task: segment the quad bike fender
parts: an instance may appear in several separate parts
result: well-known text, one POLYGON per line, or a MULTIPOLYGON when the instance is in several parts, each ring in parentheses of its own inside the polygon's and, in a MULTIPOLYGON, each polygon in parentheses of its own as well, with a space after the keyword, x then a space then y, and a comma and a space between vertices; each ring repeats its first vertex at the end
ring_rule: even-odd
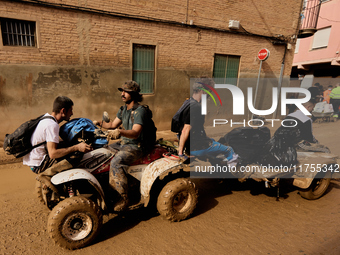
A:
POLYGON ((100 197, 100 205, 104 211, 106 208, 104 197, 104 192, 100 184, 96 178, 90 173, 87 171, 83 169, 70 169, 72 170, 67 170, 59 173, 55 175, 51 178, 51 182, 55 185, 59 185, 60 184, 82 179, 88 180, 88 181, 97 191, 100 197))
POLYGON ((190 171, 190 167, 186 165, 181 163, 177 160, 175 160, 168 158, 161 158, 149 164, 144 170, 140 185, 140 190, 143 202, 145 207, 148 205, 150 198, 150 193, 152 186, 157 178, 161 180, 170 173, 176 173, 182 170, 185 171, 190 171))
POLYGON ((331 170, 320 169, 321 166, 328 166, 333 164, 337 164, 337 155, 332 154, 328 153, 310 152, 298 152, 298 157, 299 161, 295 170, 295 174, 291 177, 294 178, 293 185, 302 189, 307 189, 311 184, 314 179, 319 172, 324 173, 331 170))

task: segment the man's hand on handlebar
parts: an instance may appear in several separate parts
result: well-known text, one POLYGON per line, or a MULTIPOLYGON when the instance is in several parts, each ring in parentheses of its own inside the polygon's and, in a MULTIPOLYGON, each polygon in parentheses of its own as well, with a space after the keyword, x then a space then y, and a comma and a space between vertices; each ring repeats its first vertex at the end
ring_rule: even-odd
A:
POLYGON ((77 150, 84 153, 88 152, 93 150, 92 146, 89 145, 84 142, 80 142, 82 143, 77 144, 77 150))
POLYGON ((99 121, 95 120, 93 120, 93 124, 96 126, 100 126, 101 124, 99 121))
POLYGON ((115 140, 119 138, 120 138, 120 131, 119 129, 116 129, 108 131, 108 135, 107 139, 110 140, 110 139, 115 140))

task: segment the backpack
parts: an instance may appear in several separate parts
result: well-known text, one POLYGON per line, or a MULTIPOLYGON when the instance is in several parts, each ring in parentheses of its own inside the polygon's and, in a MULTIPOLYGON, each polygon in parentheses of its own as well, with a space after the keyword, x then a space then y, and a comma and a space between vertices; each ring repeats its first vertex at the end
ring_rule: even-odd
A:
MULTIPOLYGON (((152 119, 153 115, 148 105, 139 105, 135 104, 132 109, 131 114, 131 122, 133 126, 134 120, 134 112, 138 107, 142 107, 145 109, 146 113, 146 122, 143 127, 141 135, 141 139, 143 142, 142 146, 144 150, 149 150, 153 148, 156 142, 156 134, 157 128, 156 128, 153 120, 152 119)), ((121 106, 121 113, 123 110, 123 106, 121 106)))
POLYGON ((46 116, 42 115, 34 119, 32 119, 22 124, 11 134, 6 134, 4 141, 3 148, 6 153, 6 154, 16 156, 14 157, 19 158, 27 154, 32 150, 37 147, 41 146, 42 144, 46 143, 46 141, 32 146, 31 141, 31 137, 36 127, 41 120, 49 118, 55 120, 52 116, 46 116))
POLYGON ((176 133, 180 133, 182 130, 184 125, 185 124, 181 122, 181 117, 183 112, 189 107, 190 103, 190 99, 187 99, 180 108, 175 114, 172 119, 171 126, 171 131, 176 133))

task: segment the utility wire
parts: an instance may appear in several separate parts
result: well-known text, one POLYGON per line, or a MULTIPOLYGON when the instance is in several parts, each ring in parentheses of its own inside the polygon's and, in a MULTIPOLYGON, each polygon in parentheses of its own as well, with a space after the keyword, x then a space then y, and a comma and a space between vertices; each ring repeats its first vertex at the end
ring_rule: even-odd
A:
POLYGON ((279 36, 268 36, 260 34, 252 33, 248 32, 242 27, 245 32, 240 31, 236 31, 228 29, 223 29, 201 25, 190 25, 183 22, 174 21, 170 20, 166 20, 139 15, 128 14, 119 12, 107 11, 92 8, 70 5, 64 4, 54 3, 38 0, 3 0, 6 1, 13 2, 26 3, 53 8, 55 8, 72 11, 79 11, 93 14, 108 15, 106 16, 134 19, 150 22, 154 22, 166 24, 171 25, 189 27, 225 33, 230 33, 258 37, 274 41, 281 43, 285 43, 290 36, 285 37, 279 36))

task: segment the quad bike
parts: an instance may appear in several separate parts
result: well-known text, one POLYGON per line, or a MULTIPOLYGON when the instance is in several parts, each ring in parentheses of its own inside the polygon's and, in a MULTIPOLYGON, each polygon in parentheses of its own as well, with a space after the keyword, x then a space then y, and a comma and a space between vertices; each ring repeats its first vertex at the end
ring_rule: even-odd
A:
MULTIPOLYGON (((109 148, 99 148, 85 154, 77 168, 64 171, 52 177, 51 181, 58 190, 57 194, 43 189, 39 182, 36 189, 40 199, 52 210, 48 219, 48 230, 52 239, 63 248, 74 249, 83 247, 91 243, 98 234, 102 225, 102 215, 111 213, 113 206, 118 199, 114 192, 109 185, 109 174, 110 162, 119 149, 109 148)), ((202 164, 202 160, 211 165, 216 158, 195 159, 181 162, 176 159, 177 150, 172 146, 161 142, 147 156, 135 162, 128 168, 127 173, 131 190, 137 198, 134 204, 128 208, 131 210, 156 203, 158 211, 164 218, 170 221, 180 221, 189 217, 193 212, 196 206, 198 197, 197 190, 193 182, 188 177, 196 177, 195 164, 202 164)), ((264 181, 266 187, 277 187, 277 194, 279 199, 279 186, 281 178, 289 178, 293 180, 293 185, 299 188, 301 197, 308 199, 318 199, 325 193, 329 185, 333 173, 339 173, 339 165, 337 161, 337 156, 329 153, 313 152, 297 152, 298 163, 294 166, 281 172, 263 172, 263 166, 253 164, 256 170, 245 172, 240 171, 242 165, 237 165, 237 171, 231 172, 233 176, 229 176, 226 178, 236 178, 240 180, 253 179, 257 181, 264 181)))
MULTIPOLYGON (((101 147, 85 154, 77 168, 63 171, 52 177, 51 182, 59 192, 57 194, 50 190, 43 189, 38 181, 36 189, 39 198, 51 209, 48 219, 48 231, 52 239, 60 246, 69 249, 78 249, 91 243, 98 234, 102 225, 102 215, 112 213, 113 205, 118 201, 119 197, 109 185, 109 175, 110 163, 119 149, 109 147, 101 147)), ((129 196, 136 200, 128 209, 128 211, 155 203, 159 214, 169 221, 180 221, 189 217, 193 212, 197 203, 198 194, 194 183, 188 179, 190 169, 175 158, 167 156, 173 149, 161 141, 149 154, 133 163, 127 170, 127 176, 129 180, 129 196)))

